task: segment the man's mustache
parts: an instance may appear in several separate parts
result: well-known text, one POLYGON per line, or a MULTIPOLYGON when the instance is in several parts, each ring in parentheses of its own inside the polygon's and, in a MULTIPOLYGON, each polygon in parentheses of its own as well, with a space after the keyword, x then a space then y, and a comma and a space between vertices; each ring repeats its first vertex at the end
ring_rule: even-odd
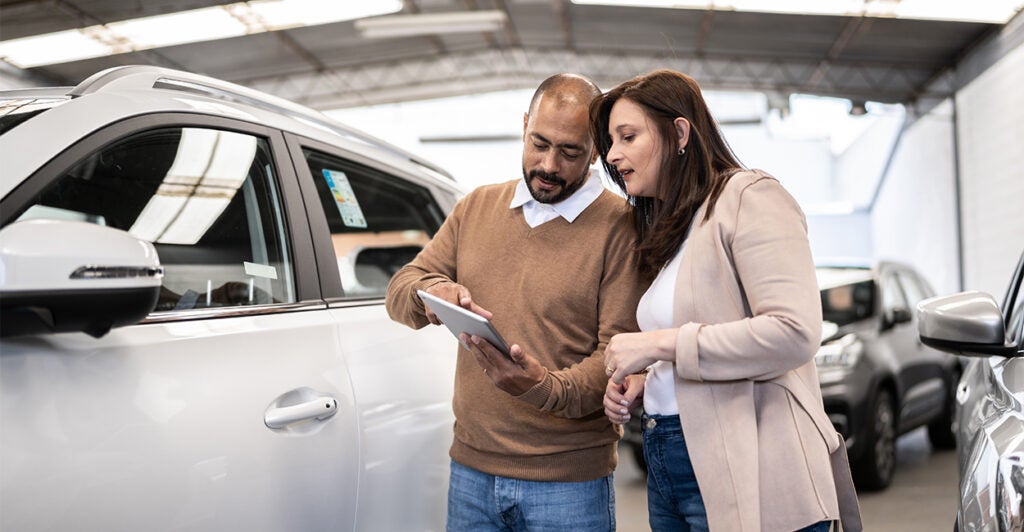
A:
POLYGON ((547 182, 556 184, 563 187, 567 186, 567 182, 556 174, 550 174, 540 170, 531 170, 528 175, 531 179, 535 177, 542 179, 547 182))

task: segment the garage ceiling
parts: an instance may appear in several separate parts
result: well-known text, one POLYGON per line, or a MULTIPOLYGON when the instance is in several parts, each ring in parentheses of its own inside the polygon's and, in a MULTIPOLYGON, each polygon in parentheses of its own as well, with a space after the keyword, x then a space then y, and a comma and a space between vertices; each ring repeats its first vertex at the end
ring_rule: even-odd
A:
MULTIPOLYGON (((150 64, 192 71, 242 84, 320 109, 336 108, 531 87, 554 72, 571 71, 588 75, 606 88, 637 74, 659 68, 671 68, 691 74, 707 89, 760 91, 781 95, 804 93, 901 104, 951 94, 949 68, 1000 26, 984 23, 839 16, 790 15, 723 11, 578 5, 565 0, 403 0, 403 14, 500 10, 508 16, 504 29, 493 32, 372 39, 363 36, 352 21, 334 23, 156 49, 27 69, 34 84, 73 85, 105 67, 134 64, 150 64)), ((6 40, 141 17, 224 4, 223 0, 0 0, 0 39, 6 40)))

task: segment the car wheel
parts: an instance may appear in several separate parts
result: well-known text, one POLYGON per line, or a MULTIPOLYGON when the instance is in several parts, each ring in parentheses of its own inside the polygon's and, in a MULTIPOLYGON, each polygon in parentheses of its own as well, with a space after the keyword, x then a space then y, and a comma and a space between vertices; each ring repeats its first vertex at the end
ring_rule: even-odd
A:
POLYGON ((945 407, 942 415, 928 426, 929 439, 932 445, 936 449, 940 449, 947 450, 956 448, 956 428, 954 427, 956 403, 956 392, 960 375, 954 372, 951 376, 951 381, 947 386, 947 395, 945 407))
POLYGON ((887 487, 891 482, 895 466, 895 455, 896 425, 895 410, 891 394, 883 389, 878 391, 873 401, 867 434, 868 438, 864 443, 866 447, 861 455, 852 466, 854 478, 859 488, 869 491, 881 490, 887 487))

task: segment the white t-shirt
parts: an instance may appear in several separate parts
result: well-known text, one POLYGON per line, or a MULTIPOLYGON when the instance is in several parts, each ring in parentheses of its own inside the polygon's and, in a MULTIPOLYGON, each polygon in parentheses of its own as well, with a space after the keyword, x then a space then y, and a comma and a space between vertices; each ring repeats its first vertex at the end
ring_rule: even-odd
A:
MULTIPOLYGON (((685 242, 685 239, 679 250, 672 260, 661 271, 640 300, 637 310, 637 322, 641 331, 650 331, 672 327, 674 293, 685 242)), ((677 415, 679 412, 675 394, 675 368, 673 362, 659 360, 651 366, 646 381, 643 401, 645 413, 660 415, 677 415)))

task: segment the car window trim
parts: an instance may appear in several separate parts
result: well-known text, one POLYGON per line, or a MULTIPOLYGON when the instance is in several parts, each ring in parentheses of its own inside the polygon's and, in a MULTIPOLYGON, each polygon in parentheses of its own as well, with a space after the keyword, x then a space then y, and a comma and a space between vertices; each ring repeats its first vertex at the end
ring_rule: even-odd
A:
POLYGON ((252 305, 195 309, 173 311, 153 312, 139 323, 147 324, 186 321, 273 314, 321 310, 326 310, 327 304, 323 301, 307 301, 305 302, 263 305, 252 305))
MULTIPOLYGON (((91 154, 128 136, 150 130, 171 127, 197 127, 221 129, 265 138, 269 144, 280 191, 283 211, 282 216, 290 241, 286 243, 291 253, 297 304, 323 303, 318 269, 313 256, 313 240, 304 213, 306 213, 294 167, 282 131, 261 125, 227 118, 192 113, 166 112, 131 117, 104 125, 62 151, 28 177, 0 201, 0 226, 6 226, 27 203, 68 170, 91 154)), ((268 308, 283 308, 290 304, 268 306, 268 308)), ((161 313, 151 313, 151 318, 161 313)), ((230 307, 237 310, 243 307, 230 307)))
POLYGON ((313 248, 320 270, 321 288, 324 300, 332 303, 344 301, 357 303, 357 306, 384 304, 384 298, 379 296, 361 297, 346 296, 340 277, 334 250, 331 244, 331 233, 317 193, 316 185, 303 152, 304 148, 314 150, 382 173, 411 183, 424 188, 429 192, 442 217, 442 224, 450 205, 446 206, 438 197, 439 192, 433 184, 394 167, 383 165, 373 159, 318 140, 288 132, 284 132, 305 204, 307 217, 314 244, 313 248))

